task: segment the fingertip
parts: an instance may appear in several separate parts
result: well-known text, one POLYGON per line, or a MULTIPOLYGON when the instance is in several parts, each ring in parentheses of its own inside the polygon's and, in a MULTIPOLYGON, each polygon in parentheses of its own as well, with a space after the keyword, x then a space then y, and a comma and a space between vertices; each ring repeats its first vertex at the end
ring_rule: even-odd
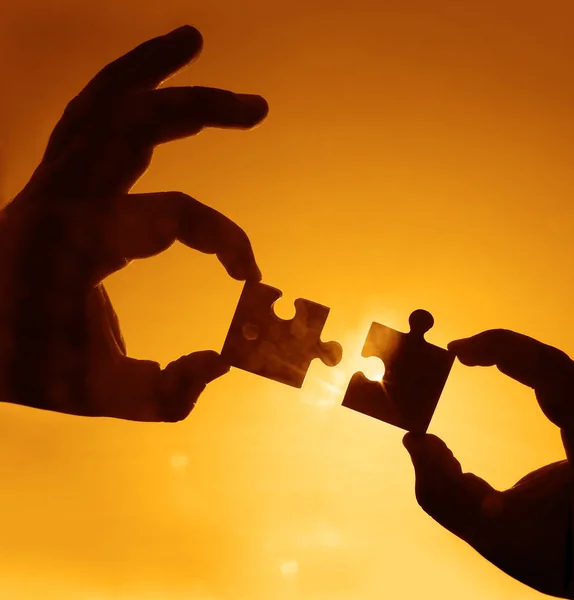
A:
POLYGON ((255 260, 252 249, 249 243, 248 256, 238 264, 234 270, 236 274, 236 279, 250 283, 259 283, 262 279, 262 274, 255 260))
POLYGON ((221 247, 217 254, 218 259, 224 267, 230 277, 238 281, 260 282, 262 275, 257 263, 250 239, 245 231, 227 217, 224 217, 219 227, 220 231, 218 243, 221 247))
POLYGON ((224 360, 218 352, 211 350, 205 350, 192 353, 182 357, 168 366, 166 370, 174 376, 176 373, 183 374, 186 381, 195 383, 205 385, 227 373, 230 369, 230 365, 224 360))
POLYGON ((424 434, 419 434, 411 432, 407 432, 403 437, 402 441, 403 445, 410 454, 422 445, 420 444, 424 443, 424 434))
POLYGON ((403 437, 403 444, 409 453, 416 467, 434 464, 452 458, 452 454, 443 440, 433 434, 422 434, 410 432, 403 437))
POLYGON ((185 25, 170 32, 164 36, 164 47, 170 55, 173 55, 182 65, 188 63, 199 55, 203 47, 203 38, 198 29, 190 25, 185 25))
POLYGON ((172 42, 184 45, 193 45, 196 47, 201 47, 203 43, 203 37, 198 29, 188 24, 186 24, 175 29, 166 34, 164 37, 172 42))
POLYGON ((245 266, 244 264, 224 265, 229 276, 235 279, 233 280, 251 283, 259 283, 262 279, 262 275, 257 265, 245 266))
POLYGON ((267 116, 269 112, 269 105, 265 98, 259 95, 251 94, 237 94, 237 96, 241 101, 244 107, 245 113, 245 122, 246 126, 251 128, 254 127, 263 121, 267 116))
POLYGON ((468 338, 463 338, 455 340, 454 340, 447 344, 447 349, 452 352, 456 354, 460 349, 464 347, 466 342, 468 338))
POLYGON ((429 436, 420 433, 408 432, 403 438, 403 444, 409 455, 417 473, 423 465, 427 463, 431 457, 431 452, 429 452, 429 436))
POLYGON ((246 282, 251 283, 258 283, 262 281, 262 274, 260 269, 255 265, 253 269, 251 275, 246 278, 246 282))
POLYGON ((206 384, 207 384, 224 375, 230 371, 231 367, 221 356, 221 355, 214 351, 208 351, 209 355, 205 360, 203 367, 203 378, 206 384))
POLYGON ((454 354, 460 363, 465 366, 472 367, 491 362, 480 355, 480 346, 478 345, 481 341, 481 338, 477 336, 466 338, 451 341, 447 346, 448 351, 454 354))
POLYGON ((412 447, 420 447, 424 445, 433 444, 437 443, 444 444, 440 438, 433 434, 427 433, 420 433, 412 431, 408 431, 403 438, 403 444, 408 445, 412 447))

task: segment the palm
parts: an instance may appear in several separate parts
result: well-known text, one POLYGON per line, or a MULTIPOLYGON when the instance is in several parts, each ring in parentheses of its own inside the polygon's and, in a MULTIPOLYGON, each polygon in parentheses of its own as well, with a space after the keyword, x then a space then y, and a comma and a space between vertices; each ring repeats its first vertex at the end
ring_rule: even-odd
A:
POLYGON ((260 277, 248 240, 243 231, 224 216, 179 192, 136 195, 127 193, 149 165, 155 145, 196 133, 206 126, 250 128, 262 119, 268 110, 263 99, 210 88, 156 88, 168 76, 189 62, 200 51, 202 40, 197 30, 187 27, 145 43, 102 70, 68 106, 51 137, 44 158, 25 189, 0 215, 0 282, 6 291, 0 302, 0 338, 5 344, 0 372, 3 400, 80 415, 108 416, 139 420, 179 420, 187 415, 206 383, 228 369, 215 352, 202 352, 183 357, 162 371, 157 363, 127 358, 117 319, 101 280, 133 260, 159 253, 178 240, 203 252, 216 253, 230 275, 240 280, 260 277))

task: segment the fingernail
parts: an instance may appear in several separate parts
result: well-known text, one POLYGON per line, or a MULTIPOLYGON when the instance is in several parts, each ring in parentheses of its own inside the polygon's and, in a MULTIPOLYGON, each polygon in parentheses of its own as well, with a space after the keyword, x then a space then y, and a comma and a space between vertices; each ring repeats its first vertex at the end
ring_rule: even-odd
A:
POLYGON ((259 95, 245 94, 238 94, 238 96, 243 103, 251 110, 255 119, 260 120, 267 116, 269 110, 269 106, 267 102, 263 97, 259 95))

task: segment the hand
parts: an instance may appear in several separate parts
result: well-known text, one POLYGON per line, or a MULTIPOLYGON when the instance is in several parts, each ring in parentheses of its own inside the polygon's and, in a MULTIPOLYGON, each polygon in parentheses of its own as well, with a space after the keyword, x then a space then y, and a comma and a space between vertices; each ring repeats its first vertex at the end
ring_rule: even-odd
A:
POLYGON ((45 155, 24 190, 0 214, 0 400, 77 415, 114 417, 142 421, 176 421, 186 418, 206 384, 229 370, 216 352, 207 351, 186 355, 161 370, 157 363, 128 358, 116 316, 102 283, 103 278, 127 265, 131 260, 159 254, 177 240, 204 253, 216 254, 230 276, 240 281, 261 279, 248 238, 240 228, 224 216, 180 192, 128 195, 128 191, 148 167, 155 145, 198 133, 205 127, 250 129, 264 119, 269 108, 262 97, 200 87, 155 88, 199 54, 203 42, 199 31, 187 26, 146 42, 104 68, 67 107, 50 138, 45 155))
MULTIPOLYGON (((417 500, 421 507, 441 525, 468 543, 487 559, 511 576, 543 593, 564 598, 573 598, 572 510, 573 504, 572 467, 568 460, 558 462, 532 472, 507 491, 497 491, 484 480, 470 473, 463 473, 461 466, 446 445, 434 435, 416 435, 409 432, 404 439, 404 444, 411 456, 415 468, 417 500)), ((546 416, 561 429, 562 437, 570 462, 573 458, 574 438, 574 363, 565 353, 530 338, 507 330, 492 330, 467 339, 452 342, 449 347, 463 364, 470 366, 497 366, 501 372, 534 389, 539 405, 546 416)))

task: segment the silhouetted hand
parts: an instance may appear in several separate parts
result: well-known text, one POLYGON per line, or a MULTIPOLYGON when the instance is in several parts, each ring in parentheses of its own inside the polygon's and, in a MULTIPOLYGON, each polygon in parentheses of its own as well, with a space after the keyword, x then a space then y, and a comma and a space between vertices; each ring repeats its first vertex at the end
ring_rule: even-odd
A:
MULTIPOLYGON (((574 566, 572 519, 573 494, 572 485, 572 467, 569 461, 561 461, 532 472, 507 491, 497 491, 484 480, 472 474, 463 472, 459 463, 445 444, 434 435, 415 435, 408 432, 403 441, 413 460, 416 477, 416 497, 422 508, 441 525, 465 541, 491 562, 516 579, 544 593, 565 598, 573 598, 572 570, 574 566)), ((546 416, 561 429, 563 442, 570 461, 574 458, 574 363, 567 355, 557 349, 520 334, 504 330, 491 330, 470 338, 452 342, 449 347, 463 364, 470 366, 497 366, 501 372, 534 389, 539 405, 546 416)))
POLYGON ((104 68, 67 107, 50 138, 45 155, 24 190, 0 214, 0 400, 77 415, 104 416, 146 421, 174 421, 186 418, 206 384, 229 370, 216 352, 207 351, 186 355, 161 370, 157 363, 128 358, 117 319, 101 281, 133 260, 158 254, 177 241, 202 252, 216 254, 230 276, 241 281, 261 279, 248 238, 240 228, 224 216, 180 192, 127 195, 149 165, 155 145, 198 133, 205 127, 250 129, 264 119, 269 108, 262 97, 200 87, 157 88, 164 80, 191 61, 201 51, 202 37, 196 29, 187 26, 146 42, 104 68))

